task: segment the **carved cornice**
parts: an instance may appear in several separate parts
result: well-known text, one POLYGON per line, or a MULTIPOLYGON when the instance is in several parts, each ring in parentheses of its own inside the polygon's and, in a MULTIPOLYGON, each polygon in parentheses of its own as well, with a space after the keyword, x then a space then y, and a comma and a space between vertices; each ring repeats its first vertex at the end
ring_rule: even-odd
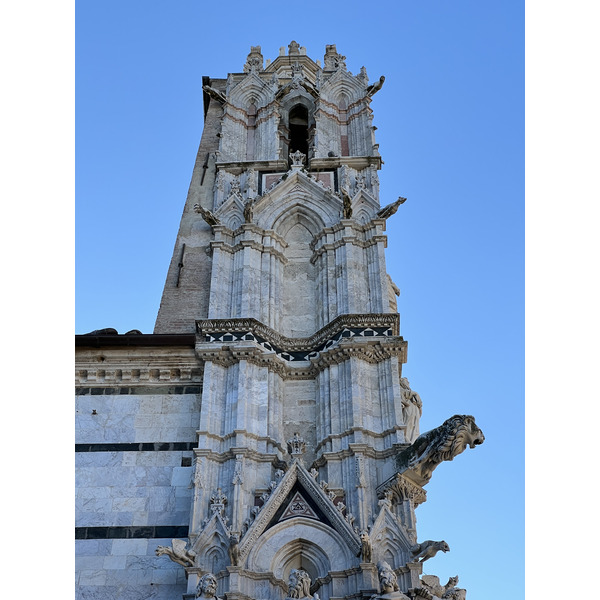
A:
MULTIPOLYGON (((383 334, 383 330, 389 330, 389 336, 399 336, 399 315, 395 313, 367 313, 365 314, 348 314, 338 316, 327 325, 311 336, 303 338, 291 338, 284 336, 257 320, 252 318, 210 319, 196 321, 197 332, 201 340, 197 341, 196 348, 197 352, 202 341, 215 341, 232 342, 236 339, 225 339, 226 334, 245 334, 250 333, 260 338, 281 352, 313 352, 321 350, 325 344, 338 334, 350 329, 356 330, 361 329, 383 334)), ((354 337, 348 334, 347 338, 354 337)))
MULTIPOLYGON (((314 462, 322 466, 327 460, 336 459, 340 460, 348 457, 355 456, 357 451, 367 457, 375 459, 385 459, 395 455, 398 451, 395 445, 389 448, 382 450, 378 450, 366 444, 358 444, 350 443, 348 448, 333 452, 325 452, 314 462)), ((331 434, 320 440, 315 448, 317 454, 322 448, 334 440, 338 440, 355 435, 355 433, 359 432, 372 438, 379 439, 383 439, 398 432, 403 430, 405 426, 395 426, 381 432, 376 432, 360 427, 352 427, 341 433, 337 434, 331 434)))
POLYGON ((270 161, 239 161, 217 162, 215 166, 217 169, 221 169, 235 175, 239 175, 244 171, 251 167, 259 171, 278 171, 287 171, 288 165, 287 161, 283 160, 274 160, 270 161))
POLYGON ((247 248, 266 254, 270 254, 276 258, 283 264, 288 264, 288 259, 283 254, 283 253, 270 246, 266 246, 255 241, 249 240, 243 240, 234 245, 229 244, 223 241, 214 241, 210 243, 210 247, 213 252, 217 249, 232 254, 244 249, 247 248))
POLYGON ((78 386, 84 385, 89 387, 113 385, 117 386, 141 384, 147 385, 182 384, 201 384, 203 379, 203 363, 199 361, 193 350, 177 351, 145 347, 143 348, 105 348, 77 350, 76 357, 75 381, 78 386))
POLYGON ((245 361, 260 367, 265 367, 276 373, 283 379, 309 380, 317 377, 320 371, 353 358, 376 364, 395 356, 402 362, 406 362, 406 343, 403 338, 394 334, 398 329, 399 314, 395 313, 341 315, 309 338, 287 338, 253 318, 217 319, 197 321, 197 335, 196 352, 199 359, 205 362, 210 361, 226 368, 240 361, 245 361))
POLYGON ((344 156, 342 157, 315 157, 309 160, 310 170, 320 170, 333 168, 337 168, 343 165, 346 165, 357 170, 361 170, 369 166, 375 166, 378 170, 381 169, 382 164, 382 160, 380 156, 371 156, 349 157, 344 156))
POLYGON ((360 344, 357 344, 356 340, 342 340, 337 347, 321 352, 318 357, 311 359, 312 364, 319 370, 323 370, 332 365, 339 364, 351 358, 357 358, 371 364, 376 364, 395 356, 399 358, 401 362, 406 362, 406 352, 407 344, 401 337, 390 338, 392 339, 362 340, 360 344))
MULTIPOLYGON (((271 450, 267 453, 263 453, 246 447, 242 448, 234 445, 221 452, 205 448, 195 448, 194 452, 197 457, 204 456, 211 460, 222 463, 235 459, 237 454, 242 454, 249 460, 256 462, 264 462, 276 464, 278 459, 271 450)), ((251 439, 259 443, 264 443, 267 448, 275 448, 283 455, 288 452, 279 442, 268 436, 259 436, 245 430, 235 430, 228 434, 223 436, 207 431, 197 430, 195 435, 205 438, 209 438, 222 445, 232 440, 235 443, 238 437, 243 437, 251 439)))
POLYGON ((387 236, 383 235, 375 236, 367 240, 361 240, 356 237, 345 237, 334 242, 330 243, 325 243, 315 250, 313 255, 310 260, 313 265, 320 256, 329 251, 332 252, 341 247, 350 244, 365 249, 378 244, 378 243, 382 243, 385 249, 387 246, 387 236))

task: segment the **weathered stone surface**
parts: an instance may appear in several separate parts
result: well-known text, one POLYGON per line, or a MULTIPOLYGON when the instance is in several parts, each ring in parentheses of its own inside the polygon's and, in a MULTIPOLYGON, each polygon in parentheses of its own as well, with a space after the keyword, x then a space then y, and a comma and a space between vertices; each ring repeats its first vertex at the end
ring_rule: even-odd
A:
MULTIPOLYGON (((423 402, 401 373, 408 346, 400 334, 396 299, 400 291, 386 272, 386 221, 398 212, 405 198, 380 207, 378 171, 382 165, 372 123, 371 98, 383 88, 384 75, 370 81, 364 67, 354 76, 334 45, 327 45, 322 67, 295 40, 272 61, 265 62, 260 47, 252 47, 244 65, 224 79, 203 78, 205 124, 153 335, 107 330, 78 338, 76 371, 77 397, 77 499, 78 553, 77 598, 227 598, 231 600, 319 600, 368 598, 398 600, 430 594, 421 564, 447 548, 442 542, 417 542, 415 509, 427 499, 423 489, 436 466, 484 440, 472 417, 458 415, 437 430, 418 435, 423 402)), ((454 585, 434 590, 446 598, 465 599, 454 585)))

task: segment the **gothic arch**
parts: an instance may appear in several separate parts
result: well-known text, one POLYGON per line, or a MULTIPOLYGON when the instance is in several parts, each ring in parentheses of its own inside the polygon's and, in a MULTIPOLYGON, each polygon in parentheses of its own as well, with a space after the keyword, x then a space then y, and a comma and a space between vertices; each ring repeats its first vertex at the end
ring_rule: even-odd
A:
POLYGON ((296 517, 275 525, 263 533, 254 545, 248 556, 246 569, 262 572, 272 572, 278 579, 287 580, 287 576, 296 563, 297 557, 306 558, 306 566, 315 573, 309 573, 313 582, 319 577, 325 577, 330 571, 342 571, 357 560, 337 532, 323 523, 302 517, 296 517))
POLYGON ((287 94, 280 103, 280 114, 285 125, 289 128, 289 114, 292 109, 300 105, 307 109, 308 115, 308 123, 309 127, 314 125, 314 118, 315 106, 314 99, 306 92, 302 89, 297 89, 287 94))
POLYGON ((319 233, 325 226, 322 219, 316 212, 305 206, 300 202, 288 207, 286 211, 280 215, 274 223, 272 228, 280 235, 286 238, 290 230, 294 227, 299 224, 303 225, 310 233, 313 237, 319 233))
POLYGON ((268 104, 271 99, 273 91, 270 85, 261 80, 255 73, 249 73, 245 78, 229 91, 228 101, 238 109, 247 110, 251 104, 255 104, 258 109, 268 104))
POLYGON ((341 213, 341 200, 333 195, 320 185, 301 172, 295 172, 271 191, 266 193, 256 204, 254 212, 257 225, 266 230, 274 230, 278 233, 284 232, 296 223, 287 219, 304 218, 304 223, 314 236, 324 228, 331 226, 339 221, 341 213), (294 217, 296 212, 303 217, 294 217))

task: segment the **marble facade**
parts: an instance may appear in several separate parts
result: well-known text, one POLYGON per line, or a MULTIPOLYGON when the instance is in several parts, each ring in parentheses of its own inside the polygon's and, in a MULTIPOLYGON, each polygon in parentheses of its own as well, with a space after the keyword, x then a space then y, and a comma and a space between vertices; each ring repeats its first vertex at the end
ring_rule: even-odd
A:
POLYGON ((78 432, 79 462, 78 522, 79 534, 78 598, 226 598, 230 600, 284 600, 288 598, 457 598, 466 591, 422 580, 422 562, 450 549, 444 541, 417 541, 415 509, 426 500, 425 487, 437 465, 485 441, 470 415, 456 415, 434 431, 419 434, 422 400, 402 375, 408 345, 401 335, 395 298, 400 292, 385 270, 386 222, 406 199, 380 207, 378 172, 383 163, 374 136, 371 100, 386 78, 369 79, 365 68, 353 76, 335 46, 327 46, 322 65, 294 41, 266 65, 259 47, 252 47, 242 70, 223 79, 204 78, 205 126, 153 334, 94 332, 77 339, 78 432), (134 576, 132 564, 143 565, 134 576))

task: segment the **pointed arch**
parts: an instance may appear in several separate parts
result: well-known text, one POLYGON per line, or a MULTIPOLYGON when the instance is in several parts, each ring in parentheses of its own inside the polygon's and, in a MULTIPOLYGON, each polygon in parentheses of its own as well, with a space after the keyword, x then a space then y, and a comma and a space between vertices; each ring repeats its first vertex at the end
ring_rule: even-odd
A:
POLYGON ((301 554, 313 582, 319 577, 325 577, 330 571, 342 571, 348 568, 348 565, 358 561, 339 534, 332 528, 322 523, 303 517, 296 517, 275 525, 264 532, 256 542, 248 556, 247 569, 273 573, 277 578, 285 580, 301 554), (329 549, 326 554, 324 548, 329 549))

